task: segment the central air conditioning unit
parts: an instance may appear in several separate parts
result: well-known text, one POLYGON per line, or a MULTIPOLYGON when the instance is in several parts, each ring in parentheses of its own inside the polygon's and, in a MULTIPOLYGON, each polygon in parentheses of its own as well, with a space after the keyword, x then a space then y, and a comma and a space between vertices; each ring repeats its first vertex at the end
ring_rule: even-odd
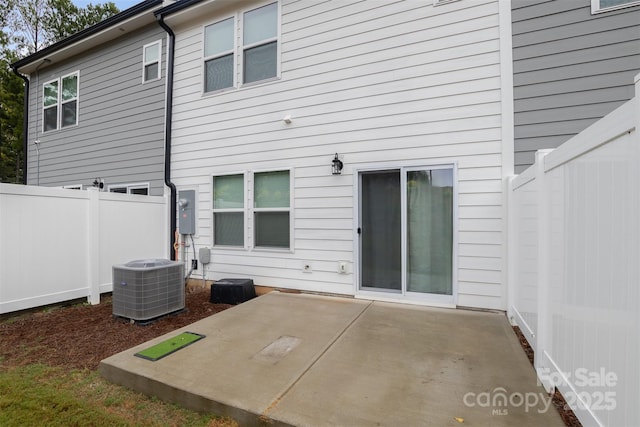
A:
POLYGON ((184 309, 185 305, 184 269, 183 263, 163 259, 134 260, 126 264, 113 266, 113 291, 112 295, 113 315, 130 319, 134 321, 146 321, 184 309))

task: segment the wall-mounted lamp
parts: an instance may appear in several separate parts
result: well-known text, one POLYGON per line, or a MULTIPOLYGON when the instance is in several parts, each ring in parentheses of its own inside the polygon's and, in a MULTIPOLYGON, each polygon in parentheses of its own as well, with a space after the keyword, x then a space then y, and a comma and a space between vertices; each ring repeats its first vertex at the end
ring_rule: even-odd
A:
POLYGON ((338 153, 336 153, 334 158, 332 161, 332 174, 335 175, 340 175, 343 168, 343 163, 338 157, 338 153))

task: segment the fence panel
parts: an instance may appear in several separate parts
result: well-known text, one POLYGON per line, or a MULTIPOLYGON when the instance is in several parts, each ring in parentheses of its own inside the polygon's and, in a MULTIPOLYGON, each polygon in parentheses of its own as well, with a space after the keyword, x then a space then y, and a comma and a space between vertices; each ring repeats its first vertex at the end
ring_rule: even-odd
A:
POLYGON ((534 365, 542 382, 547 388, 558 387, 584 425, 640 425, 640 294, 640 150, 640 88, 638 75, 636 79, 636 97, 555 150, 539 153, 534 166, 510 181, 510 286, 509 317, 522 328, 536 352, 534 365))
POLYGON ((87 297, 93 303, 99 302, 99 293, 111 291, 111 265, 137 258, 167 257, 169 236, 166 198, 128 195, 6 184, 0 184, 0 314, 68 300, 87 297))

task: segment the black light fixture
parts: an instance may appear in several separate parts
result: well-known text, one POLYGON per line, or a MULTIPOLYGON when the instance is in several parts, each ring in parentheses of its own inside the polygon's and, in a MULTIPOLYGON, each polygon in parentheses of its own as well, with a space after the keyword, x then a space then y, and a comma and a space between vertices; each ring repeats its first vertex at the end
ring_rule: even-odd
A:
POLYGON ((338 157, 338 153, 336 153, 334 158, 332 161, 332 174, 335 175, 340 175, 343 168, 343 163, 338 157))

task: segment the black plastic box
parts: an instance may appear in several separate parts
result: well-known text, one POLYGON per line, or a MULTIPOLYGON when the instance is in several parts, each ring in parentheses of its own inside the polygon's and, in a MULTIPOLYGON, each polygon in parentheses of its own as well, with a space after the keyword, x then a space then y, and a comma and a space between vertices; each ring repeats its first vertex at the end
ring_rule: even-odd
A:
POLYGON ((222 279, 215 282, 211 287, 210 303, 234 304, 238 304, 249 300, 256 297, 255 290, 252 279, 240 279, 235 278, 231 279, 222 279))

